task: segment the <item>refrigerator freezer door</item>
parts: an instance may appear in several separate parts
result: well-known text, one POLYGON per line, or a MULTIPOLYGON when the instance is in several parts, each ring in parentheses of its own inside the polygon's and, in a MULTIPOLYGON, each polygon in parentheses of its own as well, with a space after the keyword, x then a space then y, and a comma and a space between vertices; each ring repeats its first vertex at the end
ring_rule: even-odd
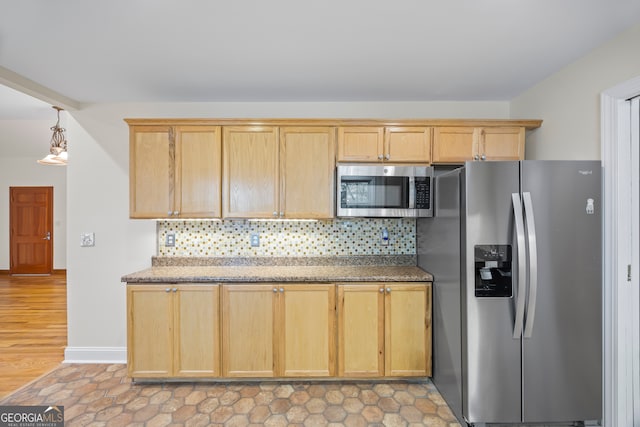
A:
MULTIPOLYGON (((535 216, 538 274, 537 299, 535 303, 535 323, 531 329, 531 338, 523 338, 523 417, 525 422, 554 422, 601 419, 601 344, 602 340, 601 287, 601 166, 599 162, 523 161, 522 166, 522 191, 530 193, 535 216)), ((527 318, 534 314, 528 312, 524 322, 527 329, 527 318)))
MULTIPOLYGON (((475 261, 475 246, 511 245, 513 254, 515 238, 512 193, 519 193, 519 162, 468 162, 465 166, 462 178, 462 195, 461 240, 463 244, 461 257, 462 319, 463 413, 469 423, 491 422, 514 423, 521 421, 521 340, 513 338, 515 318, 515 299, 511 297, 475 297, 477 267, 475 261)), ((513 274, 515 294, 520 285, 513 274)), ((517 271, 518 261, 514 259, 511 271, 517 271)))

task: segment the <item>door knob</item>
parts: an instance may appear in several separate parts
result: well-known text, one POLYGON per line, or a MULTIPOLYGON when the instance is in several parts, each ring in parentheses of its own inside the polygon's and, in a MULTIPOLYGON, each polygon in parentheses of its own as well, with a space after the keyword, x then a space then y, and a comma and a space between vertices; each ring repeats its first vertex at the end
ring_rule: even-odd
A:
POLYGON ((43 237, 43 240, 50 240, 51 238, 51 232, 47 232, 45 237, 43 237))

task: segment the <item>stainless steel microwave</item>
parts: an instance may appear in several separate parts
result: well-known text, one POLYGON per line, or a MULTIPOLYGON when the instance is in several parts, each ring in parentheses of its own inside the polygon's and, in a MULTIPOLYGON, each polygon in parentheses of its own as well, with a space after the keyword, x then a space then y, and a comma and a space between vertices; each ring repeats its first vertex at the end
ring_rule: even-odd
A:
POLYGON ((433 182, 433 168, 425 166, 347 164, 337 165, 337 217, 431 217, 433 213, 432 204, 433 182))

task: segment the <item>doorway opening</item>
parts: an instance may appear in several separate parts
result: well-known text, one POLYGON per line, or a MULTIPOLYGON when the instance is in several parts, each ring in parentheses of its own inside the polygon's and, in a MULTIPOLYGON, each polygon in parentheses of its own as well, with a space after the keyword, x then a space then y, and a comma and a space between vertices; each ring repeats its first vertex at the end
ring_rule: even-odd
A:
POLYGON ((53 268, 53 187, 10 187, 10 275, 51 275, 53 268))

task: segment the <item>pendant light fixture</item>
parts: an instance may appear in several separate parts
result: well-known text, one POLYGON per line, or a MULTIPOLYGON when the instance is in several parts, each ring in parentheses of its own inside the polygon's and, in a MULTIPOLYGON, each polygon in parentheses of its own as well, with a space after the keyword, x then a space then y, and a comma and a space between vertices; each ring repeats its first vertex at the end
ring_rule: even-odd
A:
POLYGON ((49 165, 66 166, 68 156, 67 149, 67 143, 65 133, 65 129, 60 127, 60 113, 63 109, 57 106, 52 106, 57 112, 57 121, 54 127, 50 128, 53 133, 50 144, 50 154, 43 158, 37 161, 40 164, 49 165))

